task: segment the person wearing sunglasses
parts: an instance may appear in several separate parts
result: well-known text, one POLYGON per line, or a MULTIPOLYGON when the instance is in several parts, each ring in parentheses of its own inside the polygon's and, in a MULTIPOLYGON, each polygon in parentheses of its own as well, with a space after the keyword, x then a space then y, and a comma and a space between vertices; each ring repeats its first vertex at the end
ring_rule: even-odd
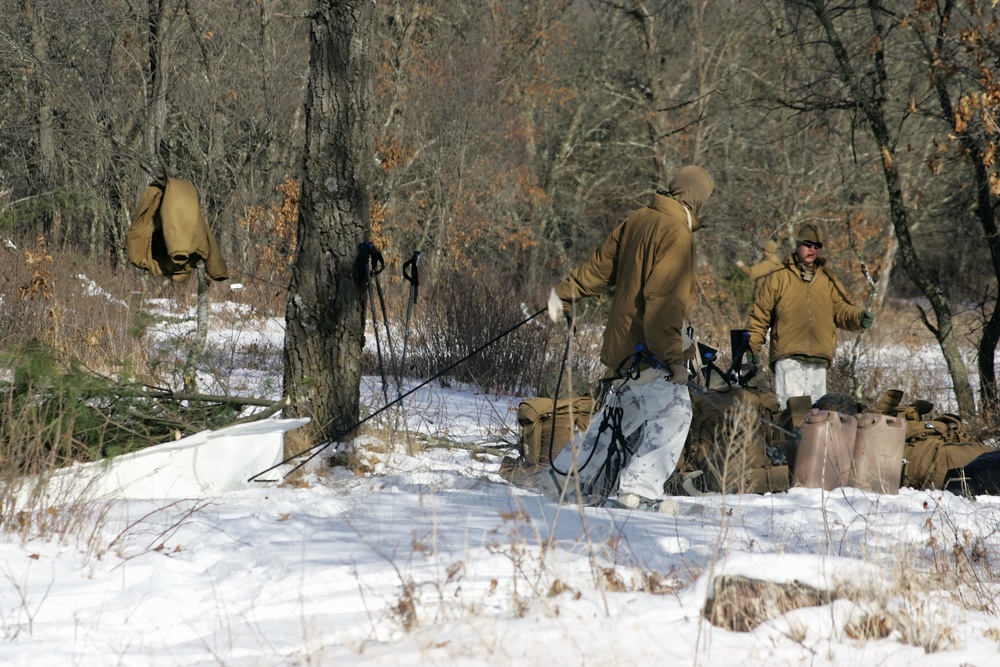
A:
POLYGON ((785 407, 789 397, 808 396, 815 400, 826 394, 827 371, 833 360, 837 343, 836 328, 855 331, 871 327, 874 321, 873 313, 853 305, 843 285, 830 271, 821 255, 824 246, 820 227, 811 223, 804 223, 795 231, 796 247, 780 269, 764 277, 758 285, 752 310, 749 318, 750 346, 747 361, 758 365, 766 336, 770 333, 769 364, 774 374, 775 392, 781 406, 785 407))

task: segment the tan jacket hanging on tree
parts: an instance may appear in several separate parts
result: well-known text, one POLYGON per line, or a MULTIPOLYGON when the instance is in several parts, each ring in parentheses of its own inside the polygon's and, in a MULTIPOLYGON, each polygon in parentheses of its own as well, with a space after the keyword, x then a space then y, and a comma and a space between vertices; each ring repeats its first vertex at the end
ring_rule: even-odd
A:
POLYGON ((165 185, 155 182, 147 187, 138 204, 126 237, 126 250, 131 263, 155 276, 165 275, 177 283, 186 280, 193 270, 198 259, 204 259, 208 276, 214 280, 224 280, 229 278, 226 262, 200 209, 197 190, 189 180, 168 178, 165 185))

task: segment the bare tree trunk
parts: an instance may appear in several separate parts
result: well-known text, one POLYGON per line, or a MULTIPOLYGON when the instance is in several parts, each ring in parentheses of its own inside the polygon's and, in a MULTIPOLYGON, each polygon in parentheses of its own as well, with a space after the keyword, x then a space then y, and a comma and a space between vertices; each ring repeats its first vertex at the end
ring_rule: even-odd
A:
MULTIPOLYGON (((969 132, 958 133, 960 141, 967 151, 974 175, 976 190, 976 203, 975 212, 983 231, 986 244, 990 252, 993 275, 1000 277, 1000 230, 997 225, 995 211, 990 191, 991 187, 989 169, 986 164, 993 159, 987 157, 993 150, 985 150, 969 132)), ((994 297, 992 301, 992 309, 985 318, 978 346, 978 369, 980 380, 981 407, 985 413, 996 413, 998 406, 997 384, 995 366, 995 355, 997 346, 1000 341, 1000 300, 994 297)), ((990 308, 989 303, 992 299, 986 298, 983 305, 984 311, 990 308)), ((943 109, 950 112, 951 104, 942 104, 943 109)))
MULTIPOLYGON (((968 127, 961 129, 955 127, 954 131, 970 163, 974 176, 976 199, 975 214, 982 228, 985 241, 990 253, 992 274, 1000 279, 1000 237, 991 190, 990 173, 995 147, 986 142, 985 146, 968 127)), ((1000 339, 1000 299, 993 298, 991 311, 984 315, 984 323, 978 346, 978 369, 980 377, 981 407, 984 413, 996 413, 998 400, 995 364, 995 352, 1000 339)), ((935 92, 944 118, 952 119, 957 116, 947 82, 956 68, 951 62, 943 63, 940 56, 946 49, 945 43, 953 38, 948 32, 952 25, 952 15, 956 4, 950 0, 939 11, 939 24, 933 48, 927 48, 927 60, 932 72, 935 92)), ((989 308, 988 304, 991 299, 985 298, 983 305, 984 312, 989 308)))
POLYGON ((196 270, 197 287, 196 330, 195 338, 188 350, 184 373, 184 391, 192 393, 197 391, 197 369, 206 354, 210 309, 209 288, 210 284, 204 260, 198 259, 195 266, 196 270))
POLYGON ((655 25, 655 16, 647 8, 644 2, 635 2, 628 14, 638 22, 643 36, 644 58, 643 67, 647 89, 646 94, 649 106, 646 116, 647 131, 652 151, 653 168, 652 173, 652 183, 654 187, 665 187, 668 169, 665 138, 670 134, 670 121, 665 110, 670 93, 666 89, 663 78, 659 39, 655 25))
POLYGON ((38 125, 37 174, 39 180, 38 188, 49 203, 44 215, 44 232, 48 237, 50 248, 60 248, 62 241, 62 213, 58 200, 53 195, 58 186, 55 131, 55 119, 51 75, 48 53, 49 43, 45 18, 44 7, 38 7, 30 0, 23 0, 22 8, 30 26, 30 40, 32 56, 36 63, 35 78, 38 101, 36 117, 38 125))
MULTIPOLYGON (((148 38, 147 55, 148 61, 144 139, 144 148, 151 167, 158 165, 159 146, 167 116, 167 94, 168 74, 170 66, 170 51, 165 47, 166 35, 173 17, 165 16, 166 4, 167 0, 148 0, 148 38)), ((157 176, 167 176, 160 174, 157 170, 157 176)))
POLYGON ((286 317, 284 390, 292 402, 285 414, 312 417, 311 434, 315 442, 343 436, 358 421, 362 348, 364 337, 364 292, 357 268, 358 247, 370 234, 371 187, 374 176, 374 36, 377 7, 369 0, 318 0, 312 13, 310 71, 306 108, 306 149, 298 232, 299 250, 293 271, 286 317))

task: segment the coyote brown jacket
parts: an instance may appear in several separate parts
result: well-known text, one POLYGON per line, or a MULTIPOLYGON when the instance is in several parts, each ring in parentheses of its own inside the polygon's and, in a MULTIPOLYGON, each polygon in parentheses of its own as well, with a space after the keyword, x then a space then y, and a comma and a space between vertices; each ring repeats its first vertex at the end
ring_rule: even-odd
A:
POLYGON ((168 178, 166 184, 154 183, 147 187, 139 202, 126 238, 126 250, 131 264, 156 276, 165 275, 177 282, 185 281, 192 271, 198 258, 204 259, 208 276, 215 280, 229 279, 227 265, 200 209, 197 191, 192 183, 187 180, 168 178))
POLYGON ((657 193, 649 205, 634 212, 615 228, 591 258, 573 271, 554 290, 568 310, 573 301, 598 294, 612 286, 616 289, 604 334, 601 361, 607 367, 614 369, 642 343, 664 365, 684 363, 682 332, 693 297, 696 261, 693 232, 701 226, 695 215, 714 189, 714 182, 709 174, 699 167, 690 166, 682 168, 669 186, 669 195, 657 193))
POLYGON ((742 267, 745 274, 755 283, 760 279, 781 268, 784 265, 781 259, 776 253, 770 255, 754 265, 747 267, 742 267))
POLYGON ((792 254, 786 259, 782 267, 761 279, 757 284, 754 305, 749 318, 750 349, 759 354, 767 333, 770 328, 770 364, 772 371, 777 360, 793 356, 825 359, 828 367, 833 359, 837 343, 836 328, 852 331, 860 331, 862 310, 851 303, 842 284, 825 269, 823 259, 817 260, 812 280, 806 283, 792 254))

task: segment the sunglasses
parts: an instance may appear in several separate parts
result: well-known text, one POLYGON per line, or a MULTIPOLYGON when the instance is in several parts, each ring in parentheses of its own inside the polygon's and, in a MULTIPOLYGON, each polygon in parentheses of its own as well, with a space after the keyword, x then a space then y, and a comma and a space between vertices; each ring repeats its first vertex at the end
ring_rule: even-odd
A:
POLYGON ((803 246, 810 249, 820 250, 824 247, 822 243, 817 243, 810 241, 803 241, 799 244, 803 246))

